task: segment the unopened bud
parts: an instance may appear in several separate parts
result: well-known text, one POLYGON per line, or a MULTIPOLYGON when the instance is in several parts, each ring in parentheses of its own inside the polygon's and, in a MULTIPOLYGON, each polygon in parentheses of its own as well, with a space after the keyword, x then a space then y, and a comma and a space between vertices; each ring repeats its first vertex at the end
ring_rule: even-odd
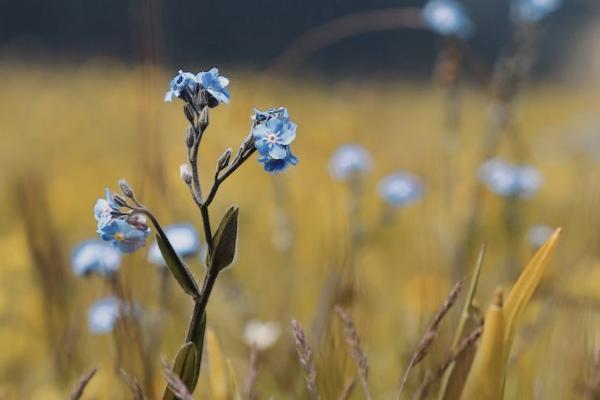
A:
POLYGON ((132 198, 134 195, 133 191, 131 187, 127 181, 125 179, 121 178, 119 181, 119 185, 124 196, 129 197, 127 198, 132 198))
POLYGON ((123 197, 118 194, 113 194, 113 201, 120 207, 125 207, 127 206, 127 202, 126 201, 123 197))
POLYGON ((192 148, 194 144, 195 140, 195 134, 192 128, 190 127, 186 130, 185 139, 185 143, 188 148, 192 148))
POLYGON ((200 113, 199 120, 198 122, 201 130, 203 130, 208 126, 209 122, 209 120, 208 107, 203 107, 200 113))
POLYGON ((187 184, 191 184, 192 180, 192 172, 190 166, 187 164, 182 164, 180 167, 180 176, 183 181, 187 184))
POLYGON ((189 104, 185 104, 184 107, 184 114, 187 120, 192 124, 194 123, 194 112, 193 108, 189 104))
POLYGON ((220 170, 226 167, 229 163, 232 152, 231 148, 228 148, 220 157, 218 160, 217 164, 219 169, 220 170))

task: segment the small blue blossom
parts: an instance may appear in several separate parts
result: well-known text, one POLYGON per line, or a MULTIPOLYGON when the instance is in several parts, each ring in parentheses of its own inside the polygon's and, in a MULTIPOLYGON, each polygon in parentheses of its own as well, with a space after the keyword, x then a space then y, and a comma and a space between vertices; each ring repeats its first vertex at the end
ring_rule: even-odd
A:
POLYGON ((552 234, 554 230, 553 228, 547 225, 539 224, 541 225, 536 225, 530 228, 527 233, 527 238, 529 243, 532 247, 536 249, 542 246, 552 234))
POLYGON ((289 165, 298 165, 298 159, 291 151, 290 146, 296 136, 297 125, 290 120, 288 111, 284 107, 276 109, 272 108, 265 112, 254 110, 254 114, 252 117, 254 124, 252 131, 255 146, 260 155, 257 161, 262 162, 266 171, 274 173, 281 171, 289 165))
POLYGON ((229 91, 226 87, 229 85, 229 81, 226 77, 220 76, 217 68, 213 68, 206 72, 201 72, 196 75, 196 79, 203 89, 204 89, 211 95, 220 103, 229 103, 230 97, 229 91))
POLYGON ((424 7, 421 14, 424 23, 428 28, 441 35, 453 35, 461 38, 466 39, 472 35, 474 31, 474 24, 470 19, 463 5, 454 0, 430 0, 424 7))
POLYGON ((119 206, 115 203, 112 192, 107 188, 105 190, 105 199, 98 199, 95 204, 94 209, 94 215, 96 220, 98 224, 98 228, 107 223, 113 218, 113 214, 119 213, 119 206))
POLYGON ((115 273, 119 268, 121 261, 121 253, 109 244, 99 240, 93 239, 83 242, 74 248, 72 255, 72 264, 73 272, 78 276, 86 276, 95 273, 105 277, 115 273))
POLYGON ((346 181, 356 175, 364 173, 368 171, 372 168, 372 158, 365 148, 356 144, 346 144, 336 149, 329 162, 329 171, 332 177, 342 181, 346 181))
POLYGON ((542 182, 542 176, 540 172, 531 166, 526 165, 522 166, 514 166, 499 158, 486 161, 480 168, 479 175, 481 180, 486 184, 491 191, 499 195, 508 197, 531 198, 539 189, 542 182))
POLYGON ((539 22, 553 12, 559 9, 562 4, 562 0, 513 0, 511 4, 511 12, 513 19, 519 22, 539 22))
POLYGON ((410 205, 416 202, 422 198, 424 191, 423 184, 419 178, 409 173, 399 172, 384 177, 378 184, 378 191, 380 196, 389 204, 396 207, 402 207, 410 205))
MULTIPOLYGON (((188 223, 182 223, 168 226, 163 229, 169 241, 177 254, 181 257, 187 257, 192 256, 200 252, 201 248, 200 239, 198 233, 193 225, 188 223)), ((166 266, 164 259, 156 241, 152 243, 149 249, 148 256, 148 261, 153 264, 160 267, 166 266)))
POLYGON ((125 253, 132 253, 145 245, 146 239, 150 235, 150 230, 147 226, 145 229, 136 226, 123 219, 112 219, 101 227, 100 226, 97 232, 102 240, 110 242, 121 251, 125 253))
POLYGON ((119 300, 114 297, 108 297, 97 301, 91 305, 88 311, 88 324, 90 331, 94 334, 99 335, 108 333, 112 331, 115 324, 119 317, 120 311, 119 300))
POLYGON ((171 102, 174 96, 179 98, 184 90, 194 90, 198 83, 197 77, 194 74, 180 70, 179 70, 178 74, 170 81, 169 86, 170 89, 166 92, 164 99, 165 102, 171 102))

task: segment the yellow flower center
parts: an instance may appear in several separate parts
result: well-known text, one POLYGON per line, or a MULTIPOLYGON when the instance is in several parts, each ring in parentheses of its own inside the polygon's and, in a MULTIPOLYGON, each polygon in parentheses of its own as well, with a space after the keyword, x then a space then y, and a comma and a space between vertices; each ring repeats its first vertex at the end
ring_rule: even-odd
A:
POLYGON ((114 239, 117 241, 121 241, 125 239, 125 235, 123 233, 119 232, 114 235, 114 239))

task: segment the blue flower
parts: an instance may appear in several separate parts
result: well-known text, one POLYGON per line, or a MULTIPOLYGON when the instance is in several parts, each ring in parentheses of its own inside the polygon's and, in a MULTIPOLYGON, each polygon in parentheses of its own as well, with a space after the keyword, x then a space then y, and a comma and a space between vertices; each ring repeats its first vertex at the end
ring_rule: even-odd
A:
POLYGON ((329 171, 332 177, 342 181, 346 181, 358 174, 361 174, 366 172, 372 168, 372 160, 370 155, 365 148, 356 144, 346 144, 336 149, 329 162, 329 171))
POLYGON ((424 191, 423 185, 419 178, 409 173, 399 172, 384 177, 379 183, 378 186, 379 195, 388 203, 393 206, 400 207, 407 206, 417 201, 422 198, 424 191))
MULTIPOLYGON (((185 257, 192 256, 200 252, 201 248, 200 238, 194 226, 188 223, 182 223, 168 226, 163 229, 169 241, 178 255, 181 257, 185 257)), ((155 240, 149 248, 148 257, 148 261, 153 264, 160 267, 166 266, 165 262, 158 246, 158 244, 155 240)))
POLYGON ((527 233, 527 238, 531 246, 536 249, 542 246, 551 235, 554 230, 551 226, 540 224, 542 225, 536 225, 530 228, 527 233))
POLYGON ((186 90, 194 90, 198 84, 197 78, 194 74, 180 70, 179 70, 178 74, 170 81, 169 86, 170 89, 165 93, 164 101, 171 102, 174 96, 176 97, 180 97, 182 92, 186 90))
POLYGON ((458 2, 454 0, 430 0, 422 10, 422 16, 423 22, 428 28, 441 35, 454 35, 464 39, 470 37, 474 31, 474 25, 470 19, 464 7, 458 2))
POLYGON ((226 77, 220 76, 217 68, 213 68, 206 72, 201 72, 196 75, 196 79, 203 89, 204 89, 220 103, 229 103, 230 97, 229 91, 225 88, 229 85, 229 81, 226 77))
POLYGON ((108 333, 112 331, 115 324, 119 317, 120 311, 119 300, 114 297, 108 297, 97 301, 91 305, 88 311, 88 325, 91 332, 97 335, 108 333))
POLYGON ((511 14, 514 20, 518 22, 538 22, 544 19, 546 16, 559 9, 562 3, 562 0, 513 0, 511 4, 511 14))
POLYGON ((542 174, 534 168, 528 165, 520 166, 514 166, 499 158, 495 158, 487 161, 480 167, 479 175, 481 180, 486 184, 491 191, 499 195, 508 197, 531 198, 539 189, 542 182, 542 174))
POLYGON ((102 240, 110 242, 121 251, 125 253, 132 253, 145 245, 146 239, 150 233, 150 229, 147 227, 132 224, 123 219, 113 219, 99 228, 97 232, 102 240))
POLYGON ((97 222, 99 228, 108 222, 112 219, 114 214, 119 213, 119 206, 115 203, 112 192, 107 188, 105 190, 105 199, 98 199, 95 204, 94 209, 94 215, 97 222))
POLYGON ((266 171, 274 173, 281 171, 289 165, 298 165, 298 159, 291 151, 290 146, 296 136, 297 125, 290 120, 288 110, 282 107, 277 109, 273 108, 265 111, 254 110, 254 114, 252 117, 254 124, 252 131, 255 146, 260 155, 259 162, 262 162, 266 171))
POLYGON ((78 276, 86 276, 92 273, 96 273, 102 276, 108 276, 117 271, 121 262, 121 253, 109 244, 99 240, 92 239, 83 242, 74 248, 72 255, 72 264, 73 272, 78 276))

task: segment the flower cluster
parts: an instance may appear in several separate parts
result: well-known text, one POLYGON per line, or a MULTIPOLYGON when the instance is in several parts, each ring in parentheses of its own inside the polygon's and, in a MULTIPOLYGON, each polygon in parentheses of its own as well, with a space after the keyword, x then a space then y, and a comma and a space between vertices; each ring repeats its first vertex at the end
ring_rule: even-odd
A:
MULTIPOLYGON (((181 223, 168 226, 163 229, 169 241, 178 255, 183 258, 193 256, 203 251, 198 233, 192 224, 186 223, 181 223)), ((160 250, 157 242, 155 240, 150 247, 148 253, 148 261, 153 264, 159 267, 165 267, 166 263, 160 250)))
POLYGON ((409 173, 403 172, 397 172, 385 177, 379 182, 378 189, 380 195, 389 205, 396 207, 402 207, 410 205, 422 198, 424 191, 423 184, 419 178, 409 173))
POLYGON ((73 272, 78 276, 87 276, 94 273, 104 277, 109 276, 117 271, 121 263, 121 253, 116 248, 105 242, 95 239, 84 241, 74 248, 72 255, 72 264, 73 272))
POLYGON ((121 204, 110 190, 106 188, 106 198, 97 200, 94 209, 95 218, 97 222, 97 233, 102 240, 110 243, 124 253, 130 253, 134 252, 145 245, 146 239, 150 235, 150 230, 143 216, 138 214, 125 213, 121 211, 121 204))
POLYGON ((516 166, 510 164, 504 160, 499 158, 495 158, 487 161, 480 167, 479 174, 480 178, 488 187, 493 192, 499 195, 508 197, 529 198, 533 196, 540 188, 542 181, 542 174, 533 167, 528 165, 516 166))
POLYGON ((539 22, 547 16, 561 7, 562 0, 513 0, 511 4, 511 12, 513 19, 519 22, 533 22, 531 23, 539 22))
POLYGON ((296 136, 296 131, 297 125, 289 119, 289 115, 286 108, 271 108, 265 112, 254 109, 252 135, 254 139, 254 144, 260 155, 258 161, 263 163, 265 171, 276 173, 283 170, 289 165, 298 165, 298 158, 292 154, 290 146, 296 136))
POLYGON ((172 79, 169 85, 169 90, 165 93, 164 101, 171 102, 174 97, 181 98, 185 100, 190 99, 197 95, 200 90, 204 90, 208 95, 208 105, 213 107, 221 103, 229 103, 230 95, 227 88, 229 81, 226 77, 220 76, 217 68, 213 68, 208 71, 199 73, 195 75, 191 73, 180 70, 176 76, 172 79))
POLYGON ((364 173, 368 171, 372 168, 372 160, 370 155, 364 147, 356 144, 347 144, 341 146, 335 150, 329 162, 329 171, 331 176, 336 179, 342 181, 347 181, 353 177, 364 173))
POLYGON ((474 24, 470 19, 464 7, 458 2, 454 0, 430 0, 422 10, 422 18, 423 22, 428 28, 441 35, 448 36, 453 35, 465 39, 469 38, 474 33, 474 24))

